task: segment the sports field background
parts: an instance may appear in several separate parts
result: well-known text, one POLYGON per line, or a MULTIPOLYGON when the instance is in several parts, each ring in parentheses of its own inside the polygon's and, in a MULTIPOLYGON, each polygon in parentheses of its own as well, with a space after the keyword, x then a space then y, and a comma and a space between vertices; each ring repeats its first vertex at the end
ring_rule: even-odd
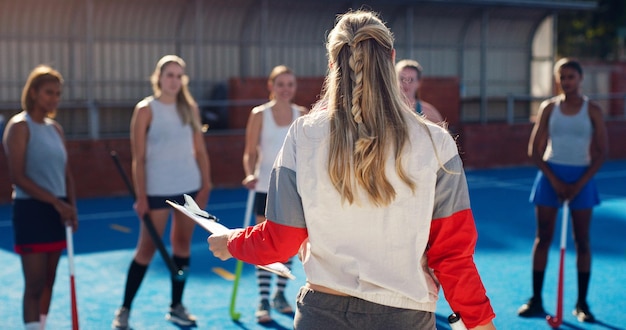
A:
MULTIPOLYGON (((550 329, 545 320, 538 318, 525 319, 517 317, 516 309, 530 297, 531 249, 535 229, 534 210, 527 200, 536 171, 532 166, 500 169, 467 171, 471 201, 479 233, 475 259, 497 315, 495 323, 499 329, 550 329)), ((75 272, 80 323, 82 329, 92 330, 109 329, 114 311, 121 303, 126 272, 132 256, 137 237, 138 221, 134 214, 130 197, 83 199, 78 201, 80 227, 75 236, 75 272)), ((563 329, 626 329, 626 205, 626 161, 608 161, 595 178, 603 201, 595 210, 591 229, 593 256, 592 276, 588 301, 598 321, 594 324, 579 323, 571 314, 576 298, 575 256, 570 226, 566 263, 563 329)), ((193 238, 191 269, 183 300, 189 311, 198 317, 197 329, 292 329, 292 317, 272 313, 275 322, 262 326, 255 323, 254 312, 258 300, 253 266, 246 265, 240 284, 236 310, 242 314, 240 322, 233 322, 228 314, 233 280, 227 276, 235 270, 235 261, 221 262, 207 250, 206 233, 198 227, 193 238)), ((19 257, 14 253, 9 204, 1 204, 0 210, 0 329, 22 329, 21 299, 23 282, 19 257)), ((133 329, 181 329, 163 319, 170 301, 170 284, 168 270, 157 253, 134 302, 130 321, 133 329)), ((245 189, 218 189, 213 192, 207 209, 229 227, 239 226, 243 222, 246 194, 245 189)), ((71 329, 68 269, 66 256, 60 262, 47 329, 71 329)), ((555 313, 559 237, 557 232, 554 239, 544 288, 544 304, 548 312, 555 313)), ((293 272, 297 279, 288 285, 287 298, 294 301, 298 287, 305 282, 300 262, 295 262, 293 272)), ((442 295, 438 305, 438 329, 449 329, 445 321, 450 310, 442 295)))

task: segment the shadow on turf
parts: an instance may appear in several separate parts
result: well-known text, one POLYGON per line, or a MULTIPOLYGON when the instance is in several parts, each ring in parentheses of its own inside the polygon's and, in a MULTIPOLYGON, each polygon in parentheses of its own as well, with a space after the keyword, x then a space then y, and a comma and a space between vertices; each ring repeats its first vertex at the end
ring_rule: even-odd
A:
MULTIPOLYGON (((286 327, 280 324, 273 320, 272 321, 265 323, 256 323, 256 325, 267 329, 288 330, 293 329, 290 327, 286 327)), ((250 329, 244 324, 238 321, 233 321, 233 323, 242 329, 250 329)))
POLYGON ((183 330, 193 330, 198 328, 197 324, 193 324, 188 326, 185 326, 179 325, 175 323, 170 323, 173 325, 177 327, 178 329, 183 330))
POLYGON ((608 324, 604 322, 597 320, 594 323, 594 324, 599 325, 607 329, 614 330, 623 330, 623 328, 621 327, 616 326, 608 324))

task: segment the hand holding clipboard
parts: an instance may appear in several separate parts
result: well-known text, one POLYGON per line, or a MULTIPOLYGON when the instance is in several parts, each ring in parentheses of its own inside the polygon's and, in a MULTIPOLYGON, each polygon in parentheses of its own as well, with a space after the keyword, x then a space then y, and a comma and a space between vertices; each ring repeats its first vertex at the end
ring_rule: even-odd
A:
MULTIPOLYGON (((195 222, 210 233, 213 234, 223 234, 229 232, 230 229, 219 223, 216 217, 201 209, 200 209, 191 196, 184 194, 185 201, 185 205, 180 205, 174 202, 167 200, 166 202, 174 208, 175 210, 180 212, 195 222)), ((281 276, 291 279, 295 279, 295 276, 291 272, 284 264, 276 262, 268 265, 257 265, 258 267, 281 276)))

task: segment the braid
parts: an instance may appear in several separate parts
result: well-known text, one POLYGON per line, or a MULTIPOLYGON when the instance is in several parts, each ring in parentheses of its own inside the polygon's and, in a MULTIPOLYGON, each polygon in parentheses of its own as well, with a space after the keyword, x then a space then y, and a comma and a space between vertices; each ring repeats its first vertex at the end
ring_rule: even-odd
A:
POLYGON ((349 59, 349 65, 351 69, 350 74, 352 85, 352 97, 351 112, 355 122, 359 125, 363 123, 361 103, 363 90, 363 69, 362 54, 359 48, 355 45, 350 47, 351 51, 351 55, 349 59))
POLYGON ((386 173, 386 161, 394 154, 397 176, 413 190, 416 186, 402 167, 402 151, 407 141, 407 125, 402 112, 408 111, 401 99, 393 64, 393 37, 390 31, 378 17, 368 12, 358 11, 341 17, 329 35, 327 46, 328 54, 331 65, 324 87, 324 98, 328 100, 328 109, 331 114, 330 133, 330 146, 328 162, 330 179, 343 200, 349 203, 360 202, 355 198, 357 189, 362 189, 370 203, 379 206, 389 205, 396 198, 396 192, 386 173))
POLYGON ((370 200, 375 204, 387 204, 396 196, 393 188, 385 176, 380 177, 380 173, 370 170, 374 168, 384 168, 384 159, 378 156, 386 153, 386 147, 380 145, 381 139, 371 131, 370 127, 377 124, 371 121, 376 117, 367 112, 373 110, 367 101, 369 109, 363 109, 364 99, 371 97, 371 92, 364 96, 365 84, 364 78, 366 75, 365 71, 364 58, 372 39, 359 30, 350 44, 351 55, 349 59, 350 75, 352 86, 352 96, 351 113, 357 126, 357 138, 353 149, 354 165, 354 174, 357 182, 370 196, 370 200))

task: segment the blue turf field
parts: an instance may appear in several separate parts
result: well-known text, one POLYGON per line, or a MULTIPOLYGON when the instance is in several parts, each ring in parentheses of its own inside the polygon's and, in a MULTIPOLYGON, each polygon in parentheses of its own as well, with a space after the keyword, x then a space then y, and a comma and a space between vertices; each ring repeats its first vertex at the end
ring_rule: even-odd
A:
MULTIPOLYGON (((535 229, 533 208, 527 201, 536 170, 531 167, 467 171, 473 209, 479 232, 476 262, 497 314, 495 324, 500 329, 550 329, 542 318, 526 319, 517 317, 516 310, 530 295, 530 251, 535 229)), ((75 248, 76 282, 81 329, 109 329, 114 311, 121 302, 125 277, 136 241, 138 222, 131 208, 132 202, 129 197, 79 200, 80 228, 74 238, 75 248)), ((626 222, 626 161, 612 161, 606 163, 596 178, 603 202, 595 211, 592 226, 593 269, 588 301, 599 322, 593 324, 580 324, 570 313, 576 298, 575 254, 570 234, 566 263, 563 329, 626 329, 626 222)), ((253 267, 246 264, 239 289, 237 311, 243 313, 239 323, 231 321, 228 310, 233 282, 218 269, 234 273, 235 261, 222 262, 212 257, 207 249, 205 232, 198 228, 194 236, 191 271, 183 299, 189 310, 199 318, 197 329, 292 329, 292 317, 272 313, 275 322, 262 326, 256 324, 254 317, 257 295, 253 267)), ((10 204, 0 204, 0 329, 22 329, 21 312, 21 297, 23 285, 19 259, 12 249, 13 240, 10 219, 10 204)), ((131 324, 135 330, 150 329, 178 329, 163 319, 170 300, 170 288, 168 270, 157 254, 133 305, 131 324)), ((222 189, 213 191, 208 209, 228 226, 239 226, 243 221, 246 193, 243 189, 222 189)), ((58 270, 48 329, 71 329, 67 259, 62 257, 58 270)), ((547 311, 553 313, 555 309, 559 238, 556 234, 545 283, 544 300, 547 311)), ((298 287, 305 281, 301 266, 296 261, 293 272, 297 279, 288 285, 287 296, 293 301, 298 287)), ((442 297, 437 313, 438 329, 449 329, 444 321, 450 310, 442 297)))

